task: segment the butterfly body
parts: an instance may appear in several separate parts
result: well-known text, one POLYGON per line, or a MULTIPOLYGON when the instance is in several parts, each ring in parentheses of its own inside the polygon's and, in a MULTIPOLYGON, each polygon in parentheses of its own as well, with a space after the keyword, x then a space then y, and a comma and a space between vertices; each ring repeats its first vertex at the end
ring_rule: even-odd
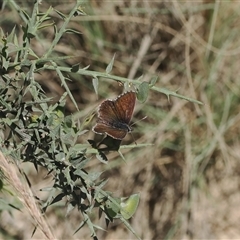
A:
POLYGON ((96 125, 92 128, 95 133, 102 134, 106 134, 113 138, 121 140, 125 137, 127 133, 131 131, 129 124, 131 120, 136 100, 136 96, 135 92, 126 92, 118 97, 117 99, 113 100, 106 100, 99 106, 98 113, 98 117, 96 125))

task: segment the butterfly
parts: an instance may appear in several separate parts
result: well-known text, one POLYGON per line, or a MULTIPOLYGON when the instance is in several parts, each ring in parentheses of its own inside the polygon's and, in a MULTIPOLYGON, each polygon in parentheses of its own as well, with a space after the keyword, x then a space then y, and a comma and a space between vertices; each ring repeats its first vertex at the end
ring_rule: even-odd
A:
POLYGON ((98 113, 98 117, 96 125, 92 129, 95 133, 100 134, 106 134, 111 137, 115 139, 122 140, 126 135, 126 134, 132 130, 129 124, 131 120, 136 100, 136 93, 132 91, 130 92, 126 92, 119 96, 114 100, 106 100, 99 105, 98 113))

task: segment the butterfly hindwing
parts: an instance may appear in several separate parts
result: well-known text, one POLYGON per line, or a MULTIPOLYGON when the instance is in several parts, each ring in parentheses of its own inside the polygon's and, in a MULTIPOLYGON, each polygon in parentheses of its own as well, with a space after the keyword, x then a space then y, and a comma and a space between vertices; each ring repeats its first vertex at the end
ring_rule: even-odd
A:
POLYGON ((126 135, 128 131, 124 129, 123 131, 123 129, 113 128, 113 127, 108 125, 104 123, 99 122, 93 127, 93 131, 100 134, 106 134, 116 139, 123 139, 126 135))

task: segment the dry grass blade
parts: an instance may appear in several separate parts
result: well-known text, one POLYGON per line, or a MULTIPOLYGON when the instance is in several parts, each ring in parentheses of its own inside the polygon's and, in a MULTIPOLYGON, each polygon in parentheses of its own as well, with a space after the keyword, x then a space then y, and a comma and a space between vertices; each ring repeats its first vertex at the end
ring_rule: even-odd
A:
POLYGON ((47 239, 51 240, 56 239, 53 234, 50 228, 42 214, 39 207, 36 202, 32 192, 27 183, 23 181, 22 176, 18 176, 20 175, 18 170, 14 163, 9 158, 7 159, 0 151, 0 167, 4 174, 4 176, 10 186, 14 188, 17 198, 21 201, 28 213, 32 218, 34 221, 36 228, 40 230, 43 234, 44 238, 47 239))

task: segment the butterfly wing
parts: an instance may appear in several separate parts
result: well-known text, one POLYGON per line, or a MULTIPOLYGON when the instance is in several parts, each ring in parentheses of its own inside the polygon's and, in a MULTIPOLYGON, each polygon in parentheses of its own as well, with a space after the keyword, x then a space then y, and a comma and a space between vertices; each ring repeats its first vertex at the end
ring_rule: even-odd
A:
POLYGON ((99 107, 98 113, 98 117, 96 125, 91 129, 96 133, 101 134, 106 134, 116 139, 121 139, 125 137, 128 131, 126 130, 128 129, 122 129, 115 126, 119 125, 117 124, 119 121, 117 114, 116 116, 116 111, 114 103, 114 101, 110 100, 105 100, 99 107))
POLYGON ((92 130, 96 133, 101 134, 106 134, 116 139, 122 140, 126 135, 128 131, 125 129, 113 128, 112 126, 102 122, 97 122, 97 123, 93 128, 92 130))
POLYGON ((121 95, 115 100, 107 100, 105 101, 99 106, 97 123, 96 124, 92 129, 95 133, 102 134, 106 134, 116 139, 123 139, 129 131, 131 131, 130 127, 128 125, 132 117, 136 99, 136 94, 133 92, 128 92, 121 95))
POLYGON ((116 114, 118 119, 122 122, 128 124, 131 120, 133 114, 134 106, 135 108, 136 97, 136 93, 134 92, 128 92, 121 95, 114 101, 115 108, 113 108, 116 109, 115 115, 116 114))
POLYGON ((103 122, 110 123, 118 120, 118 116, 117 118, 114 102, 115 101, 110 100, 106 100, 99 106, 98 113, 98 121, 101 120, 103 122))

